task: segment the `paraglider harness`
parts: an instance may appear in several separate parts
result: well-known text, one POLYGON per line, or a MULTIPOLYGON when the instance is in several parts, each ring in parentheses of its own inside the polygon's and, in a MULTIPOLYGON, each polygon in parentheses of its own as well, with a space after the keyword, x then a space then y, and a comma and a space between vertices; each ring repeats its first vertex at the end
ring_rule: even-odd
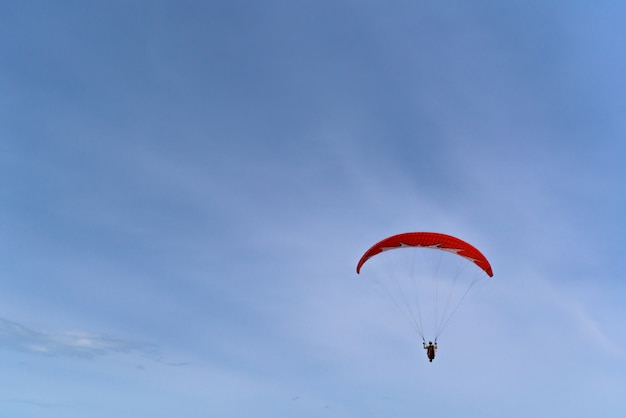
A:
POLYGON ((434 345, 431 340, 427 346, 425 340, 423 340, 423 346, 427 351, 427 356, 429 360, 429 362, 432 362, 435 357, 435 355, 437 347, 437 340, 435 339, 434 345))

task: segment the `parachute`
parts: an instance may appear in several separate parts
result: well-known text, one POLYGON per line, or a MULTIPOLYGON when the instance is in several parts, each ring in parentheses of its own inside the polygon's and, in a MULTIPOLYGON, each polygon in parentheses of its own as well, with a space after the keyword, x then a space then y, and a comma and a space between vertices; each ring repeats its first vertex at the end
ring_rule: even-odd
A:
POLYGON ((492 267, 487 259, 477 248, 458 238, 446 234, 431 232, 409 232, 391 236, 375 244, 364 253, 357 264, 356 271, 359 275, 365 263, 369 261, 363 275, 371 279, 376 284, 376 290, 392 302, 425 342, 425 334, 436 341, 476 284, 485 282, 487 277, 493 277, 492 267))

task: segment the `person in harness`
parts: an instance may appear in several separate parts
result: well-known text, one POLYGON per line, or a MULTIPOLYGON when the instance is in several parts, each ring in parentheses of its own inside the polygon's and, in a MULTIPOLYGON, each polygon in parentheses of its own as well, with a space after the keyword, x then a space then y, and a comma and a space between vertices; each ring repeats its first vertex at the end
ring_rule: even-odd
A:
POLYGON ((432 362, 435 357, 436 352, 437 348, 437 342, 435 341, 434 345, 430 340, 427 346, 425 342, 423 342, 423 346, 427 351, 427 356, 430 362, 432 362))

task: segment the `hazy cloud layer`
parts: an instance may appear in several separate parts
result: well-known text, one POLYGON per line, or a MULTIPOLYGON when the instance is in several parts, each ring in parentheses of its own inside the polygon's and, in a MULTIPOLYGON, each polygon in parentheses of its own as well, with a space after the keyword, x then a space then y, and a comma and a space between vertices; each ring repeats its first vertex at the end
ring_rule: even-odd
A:
POLYGON ((0 18, 0 345, 4 361, 0 390, 4 415, 23 418, 198 417, 375 417, 434 416, 506 417, 549 416, 622 418, 626 410, 625 311, 626 225, 624 96, 626 7, 618 3, 458 1, 289 1, 41 1, 5 2, 0 18), (437 360, 429 364, 416 334, 354 271, 359 257, 374 243, 394 233, 422 230, 449 233, 472 243, 489 258, 495 275, 457 314, 441 338, 437 360), (59 412, 52 405, 72 405, 59 412))
POLYGON ((149 344, 135 342, 103 335, 97 335, 80 332, 74 332, 54 333, 37 331, 15 322, 0 318, 0 346, 9 349, 24 352, 50 356, 91 357, 113 353, 136 353, 153 356, 157 353, 155 347, 149 344))

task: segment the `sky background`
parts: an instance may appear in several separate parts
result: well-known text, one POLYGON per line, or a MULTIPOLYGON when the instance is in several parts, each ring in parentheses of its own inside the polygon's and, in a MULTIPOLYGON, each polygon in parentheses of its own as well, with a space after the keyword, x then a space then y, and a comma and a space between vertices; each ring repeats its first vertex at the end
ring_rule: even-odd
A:
POLYGON ((626 167, 626 54, 626 5, 616 1, 286 1, 3 1, 0 4, 0 417, 405 417, 412 416, 521 417, 623 417, 626 412, 626 283, 626 167), (461 311, 442 337, 436 361, 430 364, 412 330, 354 271, 362 252, 384 237, 404 231, 436 231, 455 235, 477 246, 490 259, 495 276, 461 311))

